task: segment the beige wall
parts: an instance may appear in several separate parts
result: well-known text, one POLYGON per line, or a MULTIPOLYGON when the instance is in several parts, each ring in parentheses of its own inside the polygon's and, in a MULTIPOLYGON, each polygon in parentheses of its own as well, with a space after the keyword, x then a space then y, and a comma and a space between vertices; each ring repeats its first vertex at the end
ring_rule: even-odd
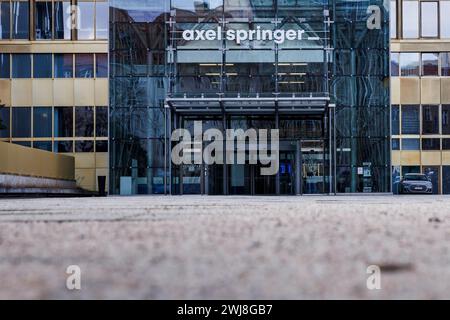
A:
POLYGON ((75 176, 75 159, 70 156, 24 147, 18 145, 2 142, 0 142, 0 173, 7 174, 14 174, 27 176, 48 178, 68 180, 74 180, 75 176))

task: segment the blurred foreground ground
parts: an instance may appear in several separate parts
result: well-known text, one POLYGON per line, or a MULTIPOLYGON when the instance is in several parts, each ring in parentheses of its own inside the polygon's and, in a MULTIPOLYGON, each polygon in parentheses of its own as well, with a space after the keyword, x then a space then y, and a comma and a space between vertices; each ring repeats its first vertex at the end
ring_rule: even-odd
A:
POLYGON ((157 197, 130 197, 47 199, 0 199, 0 299, 20 298, 59 299, 142 299, 295 299, 346 298, 371 299, 450 298, 450 196, 357 196, 249 197, 161 196, 157 197), (77 264, 81 269, 81 291, 69 291, 66 287, 66 267, 77 264), (366 268, 370 265, 381 266, 381 290, 368 290, 366 268))

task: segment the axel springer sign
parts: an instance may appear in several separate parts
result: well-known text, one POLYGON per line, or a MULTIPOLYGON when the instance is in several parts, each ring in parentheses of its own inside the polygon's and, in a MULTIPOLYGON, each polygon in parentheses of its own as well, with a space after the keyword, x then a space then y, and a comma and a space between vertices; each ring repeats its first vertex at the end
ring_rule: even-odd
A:
MULTIPOLYGON (((216 40, 220 41, 224 39, 231 41, 234 41, 238 44, 246 40, 253 41, 273 41, 278 44, 282 44, 287 40, 291 41, 298 40, 303 40, 305 31, 300 29, 295 31, 291 29, 287 30, 278 29, 274 30, 264 30, 259 26, 253 30, 247 30, 239 29, 241 30, 230 29, 223 33, 223 29, 219 26, 216 30, 186 30, 181 34, 184 41, 212 41, 216 40)), ((319 37, 306 37, 307 40, 319 40, 319 37)))

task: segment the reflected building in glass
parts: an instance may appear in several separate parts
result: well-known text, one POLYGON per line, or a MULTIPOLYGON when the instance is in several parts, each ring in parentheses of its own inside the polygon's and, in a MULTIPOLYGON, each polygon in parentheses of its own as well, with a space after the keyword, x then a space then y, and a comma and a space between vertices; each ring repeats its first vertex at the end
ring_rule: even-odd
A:
MULTIPOLYGON (((384 1, 266 0, 160 0, 146 1, 111 0, 110 7, 110 194, 220 194, 277 195, 373 192, 391 192, 389 62, 389 9, 384 1), (170 140, 173 129, 186 129, 194 135, 194 121, 202 121, 203 129, 216 128, 225 134, 227 129, 279 129, 279 169, 277 175, 265 176, 260 174, 261 164, 211 164, 204 163, 175 165, 171 162, 172 148, 177 143, 170 140)), ((203 150, 205 144, 191 144, 194 153, 203 150)), ((233 149, 226 152, 238 153, 233 149)))

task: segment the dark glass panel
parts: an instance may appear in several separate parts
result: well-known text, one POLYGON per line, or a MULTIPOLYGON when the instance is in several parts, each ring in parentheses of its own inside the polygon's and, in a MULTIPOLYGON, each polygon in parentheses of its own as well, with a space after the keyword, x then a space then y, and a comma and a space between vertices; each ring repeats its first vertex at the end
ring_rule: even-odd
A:
POLYGON ((68 22, 70 18, 70 5, 71 5, 69 0, 63 1, 54 1, 54 30, 55 33, 54 38, 57 39, 71 40, 71 26, 68 22))
POLYGON ((450 150, 450 138, 443 138, 442 141, 442 150, 450 150))
POLYGON ((31 78, 31 55, 29 54, 12 54, 12 77, 15 78, 31 78))
POLYGON ((48 137, 52 137, 52 107, 33 107, 33 137, 40 137, 44 138, 48 137))
POLYGON ((96 137, 107 137, 108 135, 108 107, 96 107, 96 137))
POLYGON ((439 134, 439 106, 427 105, 423 105, 422 108, 422 134, 439 134))
POLYGON ((98 141, 98 139, 95 143, 95 151, 98 152, 108 152, 108 141, 98 141))
POLYGON ((420 173, 420 166, 402 166, 402 176, 405 176, 406 174, 413 173, 420 173))
POLYGON ((399 106, 397 105, 393 105, 391 108, 391 131, 392 135, 399 135, 400 133, 400 113, 399 106))
POLYGON ((0 53, 0 78, 10 79, 10 54, 6 53, 0 53))
POLYGON ((440 171, 438 166, 426 166, 422 168, 424 173, 432 183, 433 187, 433 194, 439 194, 440 176, 440 171))
POLYGON ((12 39, 29 39, 29 2, 19 1, 12 1, 12 39))
POLYGON ((158 167, 164 167, 165 158, 164 157, 164 140, 160 139, 139 139, 135 140, 114 140, 114 142, 111 146, 112 158, 112 167, 133 167, 137 168, 158 167))
POLYGON ((400 150, 400 139, 396 138, 393 138, 392 141, 392 150, 400 150))
POLYGON ((450 194, 450 166, 442 166, 442 176, 443 174, 442 181, 442 193, 445 194, 450 194))
POLYGON ((10 108, 2 107, 0 105, 0 138, 9 138, 10 136, 10 108))
POLYGON ((52 54, 34 54, 33 57, 33 77, 36 78, 52 78, 52 54))
POLYGON ((107 54, 96 54, 96 77, 99 78, 104 78, 108 77, 108 58, 107 54))
POLYGON ((391 76, 398 76, 400 75, 400 71, 399 60, 400 54, 397 52, 392 52, 390 56, 391 58, 391 76))
POLYGON ((405 138, 403 139, 402 140, 402 150, 420 150, 420 141, 419 139, 409 138, 405 138))
POLYGON ((54 107, 54 137, 73 137, 73 107, 54 107))
POLYGON ((14 141, 11 143, 18 145, 25 147, 26 147, 30 148, 31 146, 31 141, 14 141))
POLYGON ((445 52, 441 53, 441 76, 450 76, 450 53, 448 52, 445 52))
POLYGON ((94 76, 94 58, 93 54, 75 54, 75 76, 78 78, 93 78, 94 76))
POLYGON ((10 15, 10 3, 8 2, 0 2, 0 39, 10 39, 11 33, 11 27, 10 22, 11 24, 10 15))
POLYGON ((51 152, 52 150, 52 142, 50 141, 34 141, 33 144, 33 148, 51 152))
POLYGON ((37 40, 44 39, 52 39, 52 1, 40 1, 35 3, 35 36, 37 40))
POLYGON ((16 107, 12 109, 12 138, 24 138, 31 137, 31 107, 16 107))
POLYGON ((440 150, 440 139, 438 138, 423 138, 422 141, 422 150, 440 150))
POLYGON ((94 137, 94 107, 75 107, 75 137, 94 137))
POLYGON ((88 140, 84 141, 75 141, 75 152, 82 152, 80 153, 89 152, 94 152, 94 141, 88 140))
POLYGON ((420 124, 419 115, 420 113, 419 106, 412 105, 410 106, 403 105, 402 108, 402 131, 401 129, 402 134, 419 134, 420 132, 420 124))
POLYGON ((61 153, 72 153, 73 151, 73 141, 55 141, 54 144, 54 152, 61 153))
POLYGON ((54 54, 54 74, 55 78, 72 78, 73 76, 73 55, 71 54, 67 54, 57 53, 59 54, 54 54))

